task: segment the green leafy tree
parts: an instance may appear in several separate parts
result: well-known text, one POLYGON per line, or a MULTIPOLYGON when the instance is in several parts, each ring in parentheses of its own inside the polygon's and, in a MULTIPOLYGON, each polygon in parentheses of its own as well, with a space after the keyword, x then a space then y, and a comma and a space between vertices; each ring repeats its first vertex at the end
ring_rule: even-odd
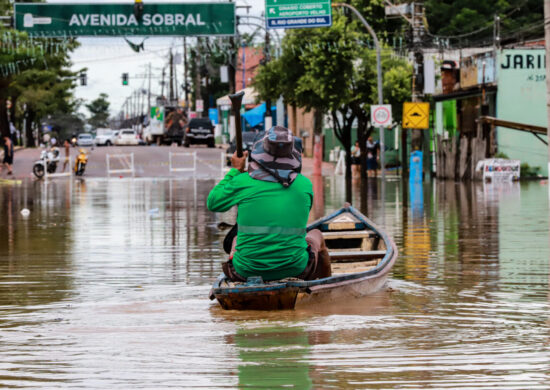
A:
POLYGON ((5 46, 0 52, 0 64, 4 65, 0 74, 0 130, 5 134, 9 131, 8 114, 6 107, 6 101, 11 100, 12 104, 11 121, 16 122, 24 116, 26 125, 25 131, 28 143, 32 145, 34 141, 32 127, 40 124, 43 117, 56 111, 68 113, 74 110, 72 91, 75 85, 76 73, 70 71, 69 53, 77 47, 78 43, 74 40, 64 41, 53 39, 30 39, 27 34, 16 31, 12 29, 0 28, 0 32, 5 46))
MULTIPOLYGON (((309 110, 313 109, 317 112, 330 114, 334 131, 347 153, 346 176, 346 196, 349 201, 351 197, 351 134, 352 126, 356 121, 360 145, 364 149, 366 141, 373 129, 368 127, 370 105, 378 102, 377 94, 376 53, 368 47, 364 27, 337 10, 333 15, 333 24, 331 28, 294 30, 287 33, 283 42, 283 55, 272 63, 261 68, 255 84, 263 98, 272 98, 278 93, 282 94, 286 102, 309 110)), ((385 95, 384 101, 395 106, 400 106, 404 100, 410 98, 411 67, 406 60, 395 56, 390 50, 384 50, 382 64, 384 76, 383 80, 385 95)), ((365 149, 363 150, 363 164, 365 164, 365 149)))
POLYGON ((17 100, 10 86, 16 74, 16 71, 24 70, 33 65, 40 60, 41 56, 31 57, 22 47, 29 45, 29 41, 26 35, 11 29, 0 27, 0 35, 3 39, 2 46, 2 50, 0 50, 0 63, 1 67, 0 74, 0 132, 4 135, 9 135, 9 125, 7 105, 7 101, 11 99, 13 104, 17 100))
MULTIPOLYGON (((31 38, 25 33, 6 27, 0 27, 0 36, 2 40, 0 55, 0 132, 7 135, 9 131, 8 114, 10 120, 20 126, 24 115, 26 120, 26 133, 29 144, 33 144, 33 126, 40 124, 43 117, 57 111, 67 113, 73 111, 75 106, 72 91, 76 74, 69 71, 70 64, 69 55, 78 45, 75 39, 65 40, 46 38, 31 38), (6 108, 6 103, 9 99, 12 103, 10 113, 6 108)), ((1 2, 0 9, 0 14, 8 16, 13 15, 13 4, 9 2, 1 2)))
POLYGON ((47 69, 40 68, 27 70, 16 76, 10 87, 17 98, 18 104, 22 113, 26 110, 26 127, 25 131, 28 139, 32 145, 33 139, 33 135, 32 130, 33 124, 39 125, 45 117, 55 112, 68 113, 73 111, 72 92, 74 86, 73 73, 69 71, 54 67, 47 69))
POLYGON ((44 122, 52 127, 52 131, 58 134, 60 140, 66 139, 70 139, 72 135, 81 132, 86 122, 85 116, 79 110, 82 104, 82 99, 75 99, 72 103, 73 109, 69 112, 63 112, 59 111, 47 116, 47 118, 44 122))
POLYGON ((91 115, 87 122, 94 128, 106 127, 108 122, 109 112, 109 108, 110 104, 108 100, 108 95, 104 93, 101 93, 98 98, 97 98, 90 103, 85 105, 88 110, 90 111, 91 115))

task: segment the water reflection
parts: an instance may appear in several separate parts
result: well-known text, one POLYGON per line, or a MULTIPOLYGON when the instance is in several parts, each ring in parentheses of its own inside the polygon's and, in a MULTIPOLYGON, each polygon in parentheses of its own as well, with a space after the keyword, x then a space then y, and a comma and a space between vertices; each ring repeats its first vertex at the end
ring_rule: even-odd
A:
MULTIPOLYGON (((66 254, 71 246, 70 233, 70 217, 66 211, 70 206, 70 185, 65 184, 42 186, 35 183, 29 186, 17 185, 4 185, 0 187, 0 220, 5 222, 0 225, 0 273, 1 277, 0 294, 2 305, 12 305, 20 311, 25 311, 28 306, 54 302, 64 299, 71 289, 72 277, 68 260, 66 254), (20 212, 24 208, 32 209, 29 217, 23 217, 20 212)), ((1 317, 0 321, 10 322, 7 318, 1 317)))
POLYGON ((269 388, 292 387, 302 389, 309 389, 313 387, 309 374, 311 368, 307 361, 307 356, 310 350, 308 335, 302 327, 291 327, 289 328, 274 328, 238 329, 234 336, 230 336, 228 342, 234 343, 237 348, 240 361, 238 369, 239 388, 269 388))
MULTIPOLYGON (((299 388, 372 388, 423 387, 547 388, 548 379, 549 344, 548 183, 539 182, 492 185, 438 182, 411 189, 406 182, 388 180, 383 191, 379 180, 371 180, 364 186, 354 182, 354 204, 393 236, 401 252, 388 288, 373 296, 304 310, 275 313, 225 312, 207 300, 208 290, 226 256, 220 247, 224 234, 215 228, 220 221, 234 223, 235 211, 221 215, 206 212, 205 199, 215 181, 113 179, 37 182, 0 186, 0 336, 0 386, 127 388, 191 387, 270 388, 287 385, 299 388), (19 213, 24 206, 32 211, 26 219, 19 213)), ((343 179, 334 177, 313 180, 316 197, 311 219, 340 208, 345 199, 343 179)))

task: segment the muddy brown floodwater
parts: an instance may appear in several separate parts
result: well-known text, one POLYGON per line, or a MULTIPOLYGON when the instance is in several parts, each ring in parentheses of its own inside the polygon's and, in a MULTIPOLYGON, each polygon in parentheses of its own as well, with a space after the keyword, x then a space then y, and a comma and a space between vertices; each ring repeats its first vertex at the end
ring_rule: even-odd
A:
MULTIPOLYGON (((550 388, 549 231, 548 184, 536 182, 504 185, 437 183, 401 188, 401 181, 388 181, 384 189, 372 183, 362 201, 357 187, 355 204, 393 236, 401 252, 386 289, 372 296, 300 311, 272 312, 225 312, 208 300, 208 292, 225 256, 220 246, 224 234, 215 227, 219 221, 231 222, 236 214, 218 215, 206 211, 205 199, 215 181, 128 179, 58 180, 47 183, 26 181, 21 184, 0 184, 0 387, 75 388, 275 388, 294 385, 296 389, 493 388, 527 389, 550 388), (27 218, 19 213, 24 207, 31 211, 27 218)), ((317 199, 311 218, 335 209, 343 203, 343 182, 328 178, 315 184, 317 199)))

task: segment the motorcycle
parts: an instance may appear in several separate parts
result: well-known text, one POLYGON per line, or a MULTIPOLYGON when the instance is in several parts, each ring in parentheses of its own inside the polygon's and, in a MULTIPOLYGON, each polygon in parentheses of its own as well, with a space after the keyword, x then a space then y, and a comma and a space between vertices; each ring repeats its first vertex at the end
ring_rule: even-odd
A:
POLYGON ((84 173, 86 165, 87 165, 88 157, 84 149, 80 149, 75 161, 74 171, 76 176, 82 176, 84 173))
POLYGON ((77 139, 75 135, 73 135, 71 139, 71 143, 73 147, 76 147, 77 139))
POLYGON ((40 159, 35 162, 33 166, 33 172, 36 177, 40 179, 44 176, 46 167, 48 173, 55 173, 59 160, 60 150, 56 147, 54 147, 49 150, 43 150, 40 155, 40 159))

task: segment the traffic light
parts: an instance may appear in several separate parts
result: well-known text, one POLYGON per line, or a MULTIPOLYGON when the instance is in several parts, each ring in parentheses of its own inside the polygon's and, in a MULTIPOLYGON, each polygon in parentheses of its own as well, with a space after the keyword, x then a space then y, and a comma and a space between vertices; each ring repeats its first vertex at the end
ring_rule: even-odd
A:
POLYGON ((122 76, 122 85, 125 86, 129 85, 129 77, 128 73, 123 73, 122 76))
POLYGON ((422 52, 418 52, 414 54, 415 60, 414 66, 415 78, 415 89, 418 91, 422 91, 423 94, 424 86, 424 58, 422 52))
POLYGON ((141 20, 143 13, 143 4, 142 0, 135 0, 134 7, 134 15, 137 20, 141 20))
POLYGON ((84 73, 80 73, 80 85, 82 86, 86 86, 87 84, 87 74, 83 72, 84 73))

